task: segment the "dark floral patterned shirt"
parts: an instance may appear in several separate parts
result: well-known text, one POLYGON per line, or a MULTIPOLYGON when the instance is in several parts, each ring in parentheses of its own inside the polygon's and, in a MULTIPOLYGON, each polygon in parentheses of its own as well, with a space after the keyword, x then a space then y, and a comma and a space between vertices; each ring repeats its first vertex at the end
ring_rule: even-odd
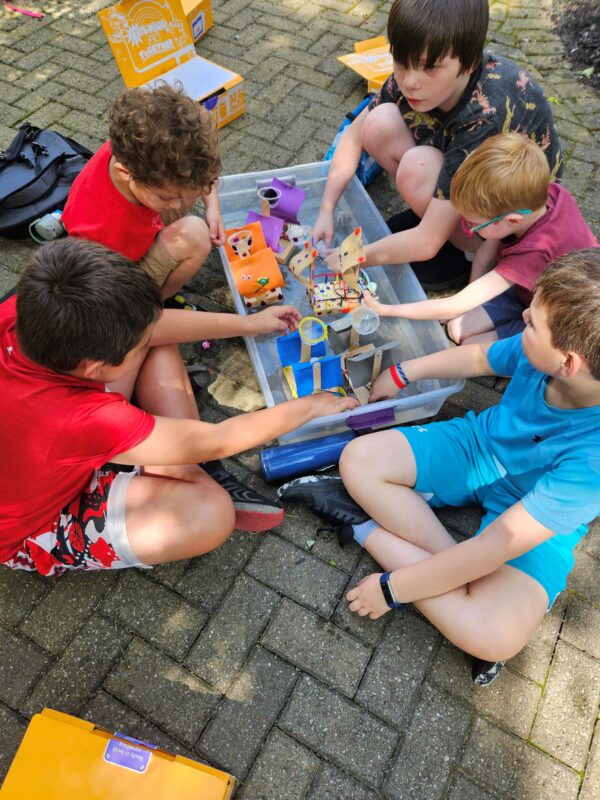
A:
POLYGON ((450 199, 450 185, 453 175, 469 153, 490 136, 502 132, 520 132, 534 139, 543 149, 549 162, 553 181, 562 175, 562 160, 560 144, 550 105, 541 88, 527 72, 511 60, 484 51, 481 65, 473 74, 466 89, 457 105, 447 113, 437 108, 425 113, 413 110, 400 91, 392 74, 369 105, 370 110, 380 104, 390 102, 396 103, 417 144, 434 146, 444 153, 444 162, 439 175, 435 195, 440 199, 450 199))

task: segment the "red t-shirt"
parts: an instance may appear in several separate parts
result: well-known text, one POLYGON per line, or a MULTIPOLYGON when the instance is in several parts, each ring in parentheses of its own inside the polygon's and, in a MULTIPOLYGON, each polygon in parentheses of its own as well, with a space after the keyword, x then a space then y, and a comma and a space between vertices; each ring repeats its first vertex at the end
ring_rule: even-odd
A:
POLYGON ((500 243, 497 253, 498 262, 495 268, 500 275, 517 286, 519 297, 526 307, 530 305, 532 298, 532 289, 538 277, 552 261, 574 250, 598 246, 597 240, 585 221, 574 198, 568 190, 559 184, 551 183, 549 187, 546 213, 529 228, 525 234, 514 243, 500 243))
POLYGON ((88 239, 104 245, 135 261, 143 257, 153 243, 157 234, 164 226, 159 213, 145 206, 130 202, 115 186, 109 174, 109 163, 111 156, 110 142, 105 142, 89 161, 75 180, 69 193, 62 220, 69 235, 88 239))
POLYGON ((12 557, 25 538, 53 520, 61 509, 85 489, 95 469, 119 454, 144 441, 154 428, 155 421, 152 415, 130 404, 120 393, 106 393, 104 384, 57 373, 35 364, 21 352, 16 335, 16 297, 12 298, 0 305, 0 438, 2 457, 0 464, 0 562, 12 557))

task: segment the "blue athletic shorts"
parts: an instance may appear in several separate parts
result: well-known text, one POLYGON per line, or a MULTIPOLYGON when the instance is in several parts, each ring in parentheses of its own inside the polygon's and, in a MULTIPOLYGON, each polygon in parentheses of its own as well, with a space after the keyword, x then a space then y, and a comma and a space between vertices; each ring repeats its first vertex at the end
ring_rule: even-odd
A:
POLYGON ((499 339, 503 339, 511 337, 521 332, 525 329, 525 325, 522 314, 525 307, 519 298, 516 286, 512 286, 506 291, 483 304, 483 308, 491 320, 493 324, 499 339))
MULTIPOLYGON (((521 499, 512 485, 503 478, 505 472, 495 459, 476 425, 474 412, 469 412, 466 417, 425 425, 397 428, 407 439, 415 456, 417 477, 415 488, 431 507, 454 506, 459 507, 475 503, 483 506, 484 514, 477 536, 503 512, 521 499)), ((507 563, 530 576, 540 583, 548 595, 550 608, 558 594, 565 589, 568 575, 574 564, 573 549, 584 534, 577 532, 566 536, 559 534, 507 563)))

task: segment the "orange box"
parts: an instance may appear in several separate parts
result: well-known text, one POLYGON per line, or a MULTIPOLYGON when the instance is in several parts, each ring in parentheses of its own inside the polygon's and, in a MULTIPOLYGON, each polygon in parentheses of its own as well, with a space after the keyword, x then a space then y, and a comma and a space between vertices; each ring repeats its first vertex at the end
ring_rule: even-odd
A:
POLYGON ((181 0, 181 4, 189 26, 194 42, 197 42, 208 30, 213 24, 212 0, 181 0))
POLYGON ((368 92, 378 91, 386 80, 393 72, 393 61, 389 48, 389 44, 385 36, 381 36, 355 43, 355 52, 347 55, 339 56, 337 59, 367 80, 368 84, 368 92))
POLYGON ((46 709, 32 718, 0 791, 0 799, 5 800, 198 800, 231 800, 237 782, 234 776, 191 760, 104 730, 91 723, 51 709, 46 709))
POLYGON ((212 115, 217 127, 221 127, 244 113, 243 77, 196 54, 189 26, 180 0, 125 0, 97 13, 126 86, 130 87, 151 86, 160 80, 172 85, 181 84, 188 95, 202 104, 212 115))

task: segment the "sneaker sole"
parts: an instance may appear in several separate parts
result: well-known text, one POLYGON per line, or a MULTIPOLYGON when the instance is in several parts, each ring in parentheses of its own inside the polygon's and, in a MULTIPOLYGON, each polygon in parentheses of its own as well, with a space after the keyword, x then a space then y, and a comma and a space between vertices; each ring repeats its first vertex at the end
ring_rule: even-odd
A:
POLYGON ((249 532, 262 532, 270 530, 274 528, 282 522, 285 516, 284 509, 273 508, 272 510, 265 509, 261 510, 250 508, 247 509, 236 507, 235 510, 236 529, 249 532))

